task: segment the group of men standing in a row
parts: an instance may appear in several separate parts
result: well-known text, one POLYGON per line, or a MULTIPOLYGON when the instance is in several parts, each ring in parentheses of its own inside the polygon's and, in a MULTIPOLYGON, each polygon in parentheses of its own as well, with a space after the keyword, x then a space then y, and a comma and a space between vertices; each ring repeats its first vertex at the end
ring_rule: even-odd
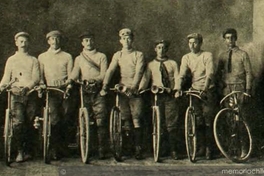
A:
MULTIPOLYGON (((21 87, 20 92, 13 92, 11 98, 11 106, 14 122, 14 133, 18 142, 17 144, 18 154, 15 161, 20 162, 24 160, 24 150, 23 145, 25 142, 29 145, 31 138, 25 134, 32 126, 32 121, 36 113, 33 108, 35 104, 33 99, 30 98, 25 94, 36 85, 56 86, 61 88, 78 80, 90 82, 97 85, 93 92, 88 91, 84 91, 84 105, 92 115, 97 127, 97 133, 99 149, 98 150, 100 159, 105 158, 107 142, 108 142, 107 132, 108 128, 107 119, 107 109, 105 96, 109 89, 109 85, 116 69, 120 67, 120 78, 119 83, 127 87, 127 95, 120 95, 120 103, 124 134, 124 138, 131 138, 133 132, 136 159, 142 159, 142 138, 143 99, 139 94, 140 90, 145 90, 149 85, 149 81, 153 85, 169 88, 173 90, 159 95, 159 105, 161 109, 164 124, 163 130, 168 131, 170 147, 170 152, 173 159, 178 159, 178 150, 177 143, 178 131, 179 107, 176 98, 182 95, 182 86, 185 79, 190 70, 192 78, 192 89, 201 91, 201 96, 206 98, 207 103, 201 103, 197 100, 194 100, 194 104, 199 108, 200 126, 205 132, 205 136, 200 138, 206 145, 199 148, 205 152, 207 160, 212 158, 212 144, 213 140, 212 129, 212 122, 215 115, 215 110, 218 102, 216 100, 216 90, 220 84, 216 84, 216 78, 219 77, 218 82, 222 81, 223 96, 233 90, 240 90, 250 93, 252 77, 250 61, 247 53, 236 46, 237 34, 236 29, 228 29, 223 33, 223 37, 228 48, 228 50, 220 55, 218 69, 215 67, 212 53, 201 50, 203 38, 200 34, 194 33, 187 36, 189 48, 191 52, 183 56, 180 68, 174 59, 168 58, 167 53, 170 43, 165 40, 160 40, 155 43, 155 51, 157 56, 145 67, 145 60, 142 52, 134 50, 132 46, 134 38, 133 32, 127 28, 123 28, 119 33, 122 50, 115 53, 109 66, 106 55, 96 50, 94 36, 92 33, 86 33, 80 36, 83 50, 73 63, 71 55, 61 50, 61 39, 62 35, 60 31, 51 31, 46 36, 47 41, 50 46, 47 51, 39 55, 38 59, 28 54, 29 34, 25 32, 20 32, 15 35, 15 43, 18 49, 16 53, 7 60, 4 75, 0 84, 1 92, 12 79, 16 78, 20 81, 14 83, 13 86, 21 87), (27 121, 30 126, 26 125, 27 121)), ((72 103, 70 99, 64 100, 62 96, 55 92, 51 92, 49 105, 52 124, 52 147, 54 151, 54 158, 56 158, 57 143, 62 134, 67 132, 59 130, 60 121, 72 109, 68 106, 72 103)), ((121 156, 115 156, 116 158, 121 160, 121 156)))

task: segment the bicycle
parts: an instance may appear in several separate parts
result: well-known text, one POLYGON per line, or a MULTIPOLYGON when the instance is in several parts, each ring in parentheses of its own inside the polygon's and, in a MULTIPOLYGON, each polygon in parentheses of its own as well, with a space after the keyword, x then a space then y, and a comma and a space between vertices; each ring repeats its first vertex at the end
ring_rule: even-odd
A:
POLYGON ((222 154, 228 159, 232 161, 237 163, 244 162, 248 159, 252 151, 252 137, 250 129, 247 123, 243 118, 241 112, 241 105, 238 99, 238 95, 246 96, 250 97, 250 95, 244 92, 240 91, 233 91, 227 95, 221 100, 220 105, 222 105, 227 101, 229 107, 225 107, 218 112, 214 120, 214 125, 213 127, 215 140, 218 147, 222 154))
POLYGON ((195 97, 202 101, 205 101, 201 98, 200 93, 201 93, 200 91, 192 90, 187 90, 189 91, 184 91, 183 93, 189 96, 189 105, 186 111, 185 116, 185 135, 186 149, 189 160, 193 163, 196 162, 197 141, 197 122, 195 108, 193 105, 193 98, 195 97))
POLYGON ((80 95, 80 99, 81 105, 79 109, 79 128, 78 126, 79 134, 80 146, 82 161, 83 163, 87 164, 89 159, 90 145, 90 136, 91 130, 90 125, 93 125, 94 123, 90 118, 90 114, 87 109, 84 105, 84 101, 83 92, 84 86, 89 87, 87 88, 91 87, 91 89, 88 90, 90 94, 91 93, 96 93, 95 90, 92 90, 93 86, 94 88, 96 86, 96 82, 91 82, 87 81, 79 82, 75 82, 80 85, 80 90, 79 88, 80 95))
MULTIPOLYGON (((15 79, 10 81, 5 87, 3 91, 5 91, 8 93, 8 97, 7 108, 5 112, 5 116, 4 135, 4 153, 5 163, 8 167, 10 165, 11 161, 12 146, 13 130, 13 116, 11 112, 11 95, 12 91, 17 91, 15 92, 19 93, 21 92, 21 88, 16 86, 12 87, 12 84, 19 81, 16 77, 15 79)), ((26 93, 26 96, 30 95, 34 90, 35 92, 34 88, 26 93)))
POLYGON ((43 86, 35 87, 35 90, 39 91, 38 96, 39 94, 39 98, 42 98, 42 94, 45 93, 45 106, 43 109, 43 117, 36 117, 34 121, 34 127, 39 129, 40 125, 39 121, 42 121, 42 126, 43 144, 43 154, 44 162, 47 164, 51 163, 50 162, 50 146, 51 128, 50 110, 49 105, 49 95, 50 91, 61 92, 59 93, 63 94, 63 98, 66 99, 68 98, 70 89, 71 89, 71 85, 69 85, 65 88, 67 89, 64 91, 56 87, 47 86, 43 86))
POLYGON ((153 149, 154 161, 157 162, 159 161, 160 148, 161 134, 161 124, 160 109, 157 103, 158 101, 158 94, 160 94, 164 93, 164 91, 170 92, 172 90, 168 89, 170 88, 160 87, 154 85, 151 87, 151 91, 154 95, 154 104, 152 107, 152 122, 153 130, 152 134, 153 142, 153 149))

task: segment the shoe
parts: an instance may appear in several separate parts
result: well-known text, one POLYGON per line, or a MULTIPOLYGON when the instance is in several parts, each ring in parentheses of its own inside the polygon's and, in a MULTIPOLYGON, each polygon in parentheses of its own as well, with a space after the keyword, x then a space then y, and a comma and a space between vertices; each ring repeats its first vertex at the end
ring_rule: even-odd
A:
POLYGON ((24 155, 22 150, 20 150, 19 149, 18 154, 16 158, 16 162, 23 162, 24 160, 24 155))
POLYGON ((56 161, 60 159, 60 157, 58 155, 57 151, 54 149, 52 149, 51 152, 51 159, 56 161))
POLYGON ((176 151, 172 151, 171 154, 171 158, 175 160, 178 160, 179 159, 178 155, 176 151))
POLYGON ((138 161, 139 160, 143 159, 142 150, 140 146, 136 146, 136 150, 135 157, 138 161))
POLYGON ((206 147, 206 157, 205 155, 206 159, 207 160, 212 160, 212 152, 210 148, 208 147, 206 147))
POLYGON ((200 147, 196 154, 196 156, 200 157, 205 155, 205 148, 204 147, 200 147))
POLYGON ((122 162, 123 161, 121 155, 118 153, 114 153, 114 157, 117 162, 122 162))

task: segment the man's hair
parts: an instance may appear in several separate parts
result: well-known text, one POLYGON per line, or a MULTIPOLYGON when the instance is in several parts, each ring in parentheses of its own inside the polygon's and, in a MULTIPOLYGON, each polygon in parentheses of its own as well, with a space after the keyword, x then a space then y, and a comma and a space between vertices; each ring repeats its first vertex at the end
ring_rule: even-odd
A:
POLYGON ((227 28, 223 33, 223 38, 225 38, 225 35, 228 34, 232 34, 234 37, 236 41, 237 39, 237 31, 233 28, 227 28))

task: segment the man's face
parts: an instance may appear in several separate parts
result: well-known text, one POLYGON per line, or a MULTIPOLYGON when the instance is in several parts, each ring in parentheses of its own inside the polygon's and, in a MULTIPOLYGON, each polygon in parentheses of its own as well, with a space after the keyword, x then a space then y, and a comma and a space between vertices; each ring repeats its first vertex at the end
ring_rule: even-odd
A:
POLYGON ((51 36, 50 38, 49 36, 48 43, 49 44, 51 48, 56 50, 60 48, 60 39, 61 41, 60 36, 51 36))
POLYGON ((133 41, 131 36, 122 36, 120 39, 120 43, 122 44, 123 48, 131 49, 130 48, 132 47, 132 43, 133 41))
POLYGON ((83 46, 85 50, 89 50, 90 51, 94 49, 94 39, 92 38, 83 38, 82 41, 82 46, 83 46))
POLYGON ((201 44, 198 40, 199 39, 191 38, 189 40, 189 47, 191 52, 194 53, 198 53, 201 49, 202 42, 201 44))
POLYGON ((22 49, 26 51, 27 51, 29 45, 29 41, 27 37, 21 36, 20 36, 16 39, 15 43, 18 48, 18 49, 22 49))
POLYGON ((225 39, 224 39, 226 44, 228 47, 232 47, 236 46, 236 39, 234 35, 232 34, 227 34, 229 33, 225 34, 225 39))
POLYGON ((164 44, 165 43, 161 43, 157 45, 156 44, 155 50, 158 58, 162 58, 167 55, 166 54, 166 53, 168 49, 164 44))

